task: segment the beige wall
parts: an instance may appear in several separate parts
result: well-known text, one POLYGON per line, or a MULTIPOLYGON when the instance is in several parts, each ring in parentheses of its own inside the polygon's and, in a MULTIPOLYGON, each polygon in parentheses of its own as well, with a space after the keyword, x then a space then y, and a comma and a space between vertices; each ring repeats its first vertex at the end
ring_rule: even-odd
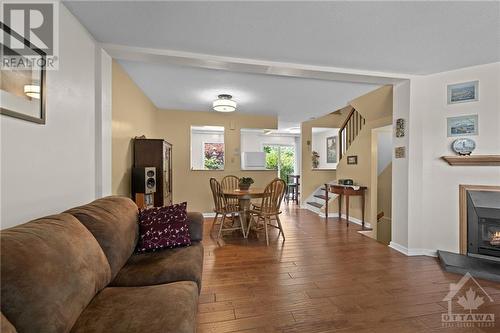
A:
MULTIPOLYGON (((371 223, 376 221, 376 196, 372 196, 373 188, 376 188, 377 164, 376 155, 372 156, 373 142, 376 148, 376 144, 372 138, 372 129, 382 127, 392 123, 392 117, 388 117, 372 121, 367 121, 364 126, 347 151, 345 157, 338 163, 337 170, 337 178, 349 178, 353 179, 355 183, 368 187, 365 199, 365 221, 372 224, 372 227, 375 227, 376 223, 371 223), (348 165, 346 156, 358 155, 358 161, 356 165, 348 165)), ((361 208, 361 203, 359 199, 353 197, 350 203, 350 216, 359 219, 362 217, 361 208)), ((345 206, 341 209, 345 212, 345 206)), ((345 205, 345 199, 342 203, 345 205)))
POLYGON ((135 83, 130 78, 120 65, 113 60, 112 73, 112 194, 129 196, 131 192, 131 168, 133 163, 132 146, 132 139, 136 136, 145 135, 149 138, 154 138, 156 134, 155 127, 156 121, 157 109, 149 99, 135 83))
POLYGON ((384 216, 377 224, 376 232, 377 240, 385 244, 389 244, 391 240, 391 222, 392 200, 392 162, 378 175, 377 186, 377 214, 384 211, 384 216))
POLYGON ((390 163, 381 173, 378 177, 377 196, 377 214, 380 212, 384 212, 384 217, 391 219, 392 206, 391 208, 392 202, 392 163, 390 163))
POLYGON ((210 212, 214 210, 209 185, 209 178, 214 177, 220 180, 223 176, 232 174, 254 178, 255 182, 254 186, 263 187, 278 175, 276 171, 240 171, 240 128, 261 128, 272 129, 277 128, 277 117, 273 116, 244 115, 237 113, 226 114, 213 112, 200 112, 165 110, 158 110, 141 90, 130 78, 118 63, 113 62, 113 75, 112 86, 113 94, 112 157, 112 193, 130 196, 130 175, 132 164, 132 137, 144 135, 149 138, 161 138, 173 144, 173 196, 174 202, 187 201, 190 211, 210 212), (224 171, 190 171, 190 126, 217 125, 225 127, 225 142, 226 162, 224 171))
MULTIPOLYGON (((372 154, 376 142, 372 138, 372 129, 378 128, 392 124, 392 86, 384 86, 355 99, 339 112, 332 113, 320 118, 302 123, 302 170, 303 198, 307 197, 319 186, 332 180, 344 178, 351 178, 358 184, 368 186, 365 208, 365 221, 371 223, 373 227, 376 227, 377 203, 377 195, 372 195, 372 189, 377 189, 377 164, 376 155, 372 154), (308 142, 311 138, 311 127, 340 127, 351 109, 351 105, 366 118, 366 123, 346 153, 346 156, 358 155, 358 165, 348 165, 345 157, 338 162, 336 171, 330 171, 312 170, 311 163, 311 148, 308 142)), ((350 203, 350 216, 361 220, 361 204, 359 199, 353 197, 350 203)), ((338 203, 336 199, 329 207, 329 212, 338 212, 338 203)), ((341 210, 345 213, 345 199, 341 210)))
POLYGON ((173 194, 175 202, 188 201, 189 210, 208 212, 213 211, 213 203, 209 186, 209 178, 214 177, 220 180, 226 175, 234 174, 240 176, 252 177, 255 181, 254 187, 263 187, 278 175, 276 171, 240 171, 240 128, 277 128, 277 118, 273 116, 244 115, 237 113, 228 114, 212 112, 196 112, 165 110, 159 110, 157 121, 159 126, 158 137, 163 138, 173 145, 173 194), (220 126, 225 126, 225 170, 221 171, 199 170, 190 170, 190 127, 203 125, 220 126))

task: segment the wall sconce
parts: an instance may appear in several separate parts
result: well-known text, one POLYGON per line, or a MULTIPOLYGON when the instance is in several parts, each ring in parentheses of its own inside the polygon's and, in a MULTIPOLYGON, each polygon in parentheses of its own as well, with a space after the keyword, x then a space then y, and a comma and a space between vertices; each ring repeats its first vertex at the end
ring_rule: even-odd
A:
POLYGON ((40 86, 36 85, 24 85, 24 94, 31 98, 40 99, 40 86))

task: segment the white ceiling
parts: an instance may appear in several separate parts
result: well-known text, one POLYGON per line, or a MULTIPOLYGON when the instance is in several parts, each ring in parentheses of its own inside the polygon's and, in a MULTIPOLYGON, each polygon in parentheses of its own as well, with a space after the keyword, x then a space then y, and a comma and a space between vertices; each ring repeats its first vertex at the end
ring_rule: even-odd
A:
POLYGON ((169 65, 146 64, 141 62, 118 61, 157 107, 165 109, 174 109, 192 111, 210 111, 213 100, 221 93, 230 93, 238 104, 238 111, 243 113, 277 115, 281 124, 289 122, 291 124, 280 127, 291 127, 302 121, 334 111, 348 104, 349 101, 378 87, 377 85, 322 80, 308 79, 244 73, 169 65))
MULTIPOLYGON (((334 69, 344 68, 348 71, 370 71, 386 73, 414 74, 425 74, 491 62, 500 61, 500 2, 375 2, 305 1, 297 2, 269 1, 259 2, 241 1, 203 2, 127 1, 64 1, 66 5, 98 41, 123 47, 136 47, 177 52, 190 52, 202 55, 239 58, 256 61, 290 63, 299 68, 300 64, 334 69)), ((159 108, 190 110, 209 110, 212 101, 221 93, 230 93, 238 103, 240 112, 278 115, 281 127, 296 127, 298 122, 328 113, 344 106, 352 99, 379 86, 360 82, 391 83, 361 75, 353 82, 312 79, 312 77, 331 78, 322 71, 312 71, 310 78, 259 74, 234 65, 216 60, 191 61, 192 67, 180 66, 175 62, 150 60, 159 57, 122 56, 120 62, 132 78, 159 108), (199 67, 220 68, 225 70, 208 69, 199 67)), ((273 74, 299 73, 292 67, 273 74)), ((248 64, 245 68, 257 68, 248 64)), ((346 80, 338 76, 334 79, 346 80)))
POLYGON ((125 45, 177 50, 218 55, 389 72, 423 74, 442 71, 500 60, 500 3, 496 1, 481 2, 425 1, 378 2, 304 1, 287 2, 279 1, 253 2, 249 1, 195 2, 135 1, 131 2, 65 1, 69 8, 99 41, 125 45))

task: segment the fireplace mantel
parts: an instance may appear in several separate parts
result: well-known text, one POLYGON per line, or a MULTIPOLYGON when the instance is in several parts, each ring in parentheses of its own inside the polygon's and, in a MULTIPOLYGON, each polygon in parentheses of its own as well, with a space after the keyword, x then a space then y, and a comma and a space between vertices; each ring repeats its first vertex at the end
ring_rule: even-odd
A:
POLYGON ((459 185, 459 238, 460 254, 467 255, 467 195, 467 191, 489 191, 500 192, 500 186, 484 185, 459 185))
POLYGON ((500 166, 500 155, 472 155, 468 156, 442 156, 441 158, 446 161, 449 165, 454 166, 500 166))

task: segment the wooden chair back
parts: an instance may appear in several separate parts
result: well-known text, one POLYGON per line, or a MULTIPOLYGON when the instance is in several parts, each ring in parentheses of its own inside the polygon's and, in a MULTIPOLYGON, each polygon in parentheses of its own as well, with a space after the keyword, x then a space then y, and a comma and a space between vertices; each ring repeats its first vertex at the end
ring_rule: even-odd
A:
POLYGON ((280 207, 285 193, 286 183, 281 178, 276 178, 268 184, 265 189, 260 208, 261 212, 265 214, 280 214, 280 207))
MULTIPOLYGON (((221 186, 223 190, 235 190, 239 188, 239 177, 232 175, 228 175, 223 178, 221 182, 221 186)), ((239 202, 238 198, 226 198, 226 200, 228 204, 233 206, 237 206, 239 202)))
POLYGON ((217 212, 222 213, 224 210, 226 205, 225 198, 223 194, 222 188, 218 181, 214 178, 210 178, 210 185, 213 197, 215 209, 213 209, 217 212))

